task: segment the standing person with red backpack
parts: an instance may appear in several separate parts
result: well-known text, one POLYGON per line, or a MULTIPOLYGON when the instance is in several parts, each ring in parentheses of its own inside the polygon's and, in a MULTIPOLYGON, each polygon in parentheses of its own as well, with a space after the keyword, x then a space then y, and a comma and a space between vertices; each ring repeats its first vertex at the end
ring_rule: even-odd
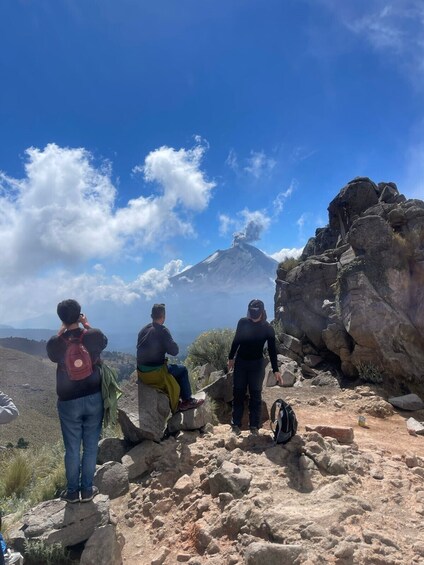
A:
POLYGON ((60 497, 70 503, 81 502, 91 501, 98 492, 97 487, 93 486, 93 481, 96 465, 98 443, 101 431, 104 411, 102 393, 102 381, 100 367, 100 355, 107 345, 107 338, 99 329, 91 328, 85 315, 81 313, 81 308, 77 300, 69 299, 58 303, 57 312, 62 324, 58 334, 50 338, 46 346, 48 357, 57 364, 56 387, 58 398, 58 410, 65 449, 65 464, 67 488, 60 497), (82 458, 80 454, 82 444, 82 458))

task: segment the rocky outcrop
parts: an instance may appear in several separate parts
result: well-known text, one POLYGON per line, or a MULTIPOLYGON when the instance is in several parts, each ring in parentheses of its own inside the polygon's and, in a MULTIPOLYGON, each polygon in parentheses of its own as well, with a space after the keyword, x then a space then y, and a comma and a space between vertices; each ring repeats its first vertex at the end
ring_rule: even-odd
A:
POLYGON ((97 495, 92 502, 86 503, 69 504, 59 499, 44 502, 38 505, 25 514, 20 522, 15 527, 10 536, 13 547, 22 552, 24 551, 24 541, 41 541, 47 544, 53 544, 58 543, 64 546, 76 545, 89 539, 96 529, 111 523, 109 509, 109 497, 102 495, 97 495))
POLYGON ((415 392, 423 391, 424 339, 424 202, 417 200, 407 200, 398 191, 395 183, 381 183, 377 185, 368 178, 360 177, 348 183, 329 205, 329 225, 316 232, 304 248, 300 263, 291 270, 286 272, 283 264, 278 268, 275 307, 276 328, 281 342, 280 351, 292 357, 287 351, 288 335, 301 340, 303 357, 308 349, 328 360, 338 356, 343 374, 354 377, 371 366, 390 386, 402 384, 415 392))
POLYGON ((140 382, 137 377, 136 372, 134 372, 131 377, 122 387, 123 394, 119 400, 118 409, 118 420, 122 430, 125 439, 131 443, 137 443, 144 440, 160 441, 163 436, 166 426, 167 419, 170 413, 170 406, 168 397, 163 393, 140 382))

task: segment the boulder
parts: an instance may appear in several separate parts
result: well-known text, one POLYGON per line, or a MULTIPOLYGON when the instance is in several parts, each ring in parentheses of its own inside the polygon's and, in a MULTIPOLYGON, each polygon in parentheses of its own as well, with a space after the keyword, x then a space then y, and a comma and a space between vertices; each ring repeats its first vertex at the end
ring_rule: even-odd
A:
POLYGON ((138 444, 125 455, 122 459, 122 463, 127 470, 129 480, 131 480, 142 475, 147 472, 153 470, 155 463, 161 456, 163 451, 163 447, 160 443, 156 443, 152 441, 147 440, 138 444))
MULTIPOLYGON (((207 407, 205 403, 198 407, 198 408, 176 413, 169 419, 167 426, 169 433, 174 433, 183 430, 197 430, 203 428, 208 421, 207 407)), ((199 392, 193 396, 198 399, 206 399, 206 392, 199 392)))
POLYGON ((248 492, 252 476, 251 474, 229 461, 224 461, 219 469, 218 469, 209 475, 209 484, 212 497, 217 497, 219 493, 226 492, 232 494, 235 498, 239 498, 248 492))
POLYGON ((213 400, 216 400, 226 402, 231 402, 233 397, 233 371, 226 374, 222 371, 220 371, 218 376, 218 378, 202 389, 198 392, 203 392, 213 400))
POLYGON ((101 465, 109 461, 113 461, 120 462, 123 456, 127 450, 127 444, 125 440, 117 438, 112 437, 108 438, 101 439, 98 445, 97 463, 101 465))
POLYGON ((246 565, 282 565, 295 563, 299 557, 304 551, 302 545, 284 544, 261 542, 253 542, 248 547, 245 553, 245 561, 246 565))
POLYGON ((128 381, 122 387, 123 393, 118 402, 118 419, 123 433, 126 440, 134 444, 146 439, 155 441, 159 441, 163 436, 170 410, 169 399, 165 394, 140 382, 135 372, 128 381))
POLYGON ((98 468, 95 473, 94 480, 94 484, 98 487, 100 492, 109 496, 110 500, 116 498, 126 493, 129 489, 128 470, 123 464, 113 461, 108 461, 98 468))
POLYGON ((424 408, 424 403, 418 395, 414 394, 409 394, 401 396, 389 398, 388 402, 393 405, 393 406, 402 410, 413 411, 420 410, 424 408))
POLYGON ((33 508, 26 513, 11 532, 9 538, 13 547, 23 553, 25 540, 42 541, 47 544, 53 544, 58 543, 66 547, 78 544, 87 540, 94 533, 95 529, 109 524, 110 520, 109 508, 110 504, 109 497, 101 494, 88 503, 69 504, 59 499, 51 500, 43 502, 33 508))
POLYGON ((115 526, 111 524, 110 524, 96 528, 86 543, 80 559, 80 565, 121 565, 122 563, 121 549, 117 539, 116 530, 115 526))
POLYGON ((281 372, 282 382, 282 386, 285 387, 291 387, 295 384, 296 380, 296 374, 290 369, 286 367, 281 372))

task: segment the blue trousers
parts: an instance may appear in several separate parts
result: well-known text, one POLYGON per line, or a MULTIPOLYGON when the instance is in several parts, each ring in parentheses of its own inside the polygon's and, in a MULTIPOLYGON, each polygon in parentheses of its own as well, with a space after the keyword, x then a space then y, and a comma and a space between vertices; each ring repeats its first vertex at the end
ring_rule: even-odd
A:
POLYGON ((232 424, 240 427, 242 421, 244 409, 244 402, 247 390, 249 391, 249 426, 259 428, 261 424, 262 388, 264 376, 264 359, 262 358, 255 360, 244 360, 237 357, 234 364, 233 387, 233 399, 232 424))
POLYGON ((174 376, 178 383, 180 387, 180 396, 183 401, 190 399, 192 394, 191 387, 189 379, 188 371, 186 367, 182 365, 170 364, 168 367, 168 372, 174 376))
POLYGON ((65 449, 65 467, 68 491, 72 493, 81 490, 89 490, 93 485, 93 480, 96 467, 97 453, 103 418, 103 401, 101 392, 68 401, 58 401, 58 410, 65 449), (81 445, 82 447, 82 458, 81 455, 81 445))

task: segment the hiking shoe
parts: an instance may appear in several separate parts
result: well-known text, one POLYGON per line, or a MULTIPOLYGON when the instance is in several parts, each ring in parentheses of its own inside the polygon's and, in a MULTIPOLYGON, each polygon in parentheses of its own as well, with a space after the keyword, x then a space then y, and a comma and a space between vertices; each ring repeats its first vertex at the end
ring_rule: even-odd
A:
POLYGON ((231 428, 232 433, 237 436, 239 436, 241 434, 241 430, 239 426, 235 425, 232 425, 231 428))
POLYGON ((185 411, 196 408, 203 404, 205 399, 201 399, 191 398, 183 401, 181 399, 178 405, 177 411, 185 411))
POLYGON ((252 426, 251 425, 250 430, 251 435, 259 435, 259 429, 256 427, 252 426))
POLYGON ((64 490, 60 495, 60 499, 69 503, 75 503, 79 502, 79 492, 77 491, 71 492, 67 490, 64 490))
POLYGON ((84 490, 81 491, 81 502, 88 502, 92 500, 98 493, 99 495, 99 490, 96 486, 92 486, 90 489, 84 490))

